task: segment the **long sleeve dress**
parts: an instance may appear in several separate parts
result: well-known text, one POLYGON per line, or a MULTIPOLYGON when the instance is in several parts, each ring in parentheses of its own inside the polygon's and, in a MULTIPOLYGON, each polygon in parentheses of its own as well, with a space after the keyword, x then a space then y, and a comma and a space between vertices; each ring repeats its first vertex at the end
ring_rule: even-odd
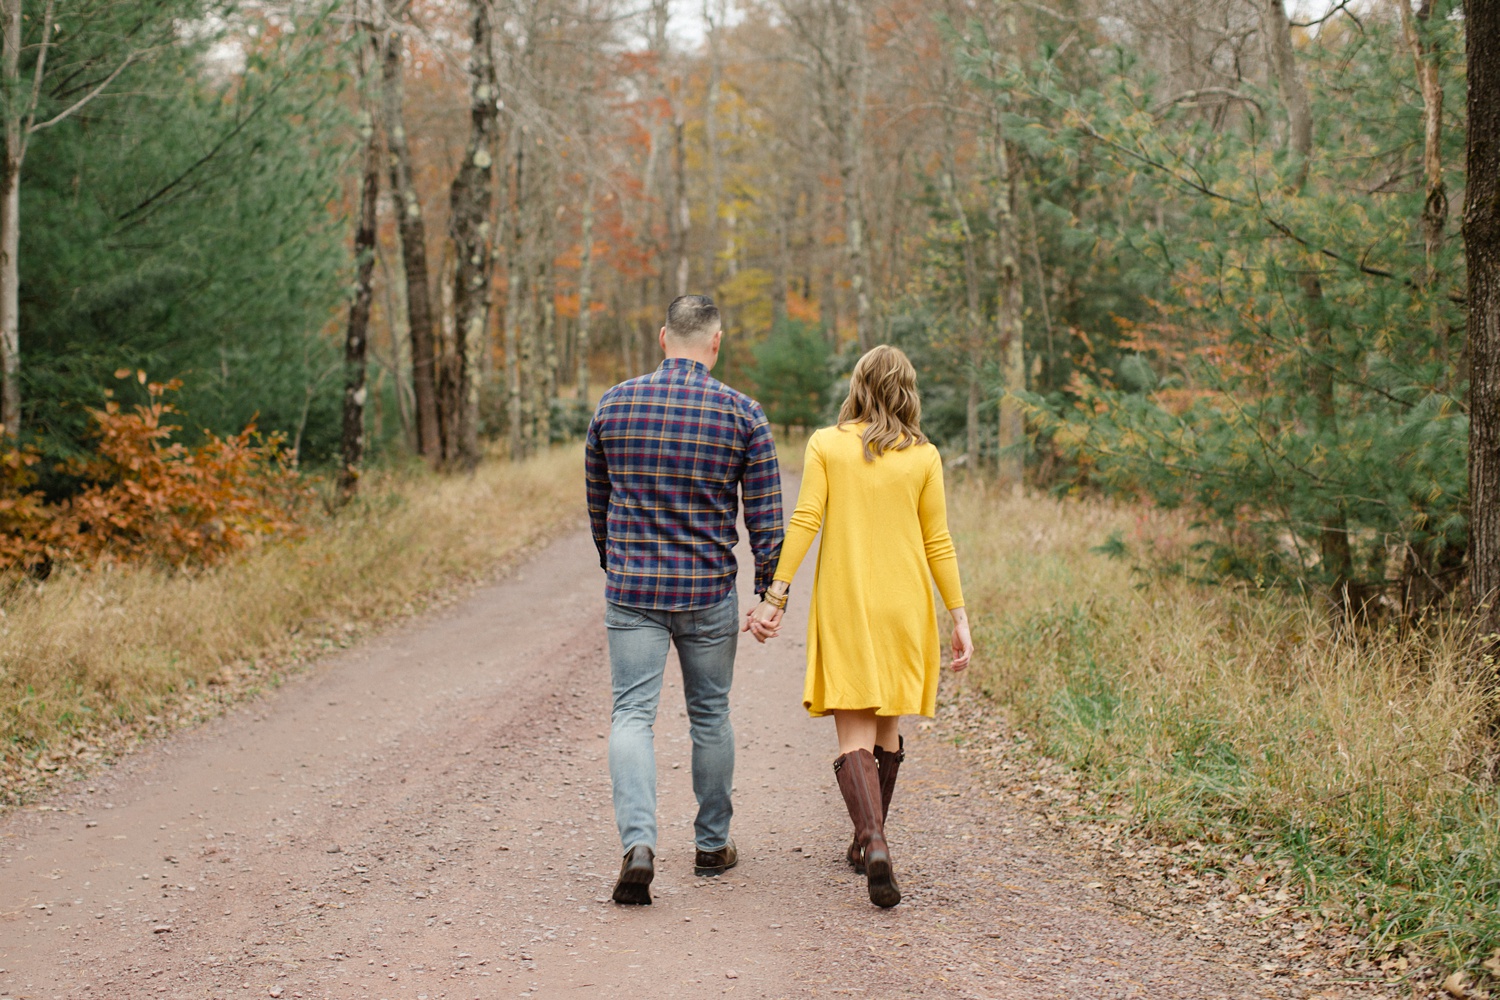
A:
POLYGON ((798 502, 789 522, 774 579, 790 583, 821 527, 822 535, 810 608, 804 705, 812 716, 822 716, 834 709, 875 709, 878 715, 934 715, 941 657, 932 586, 934 580, 949 610, 964 606, 957 561, 948 528, 942 464, 937 448, 929 443, 888 451, 871 462, 865 460, 861 441, 862 423, 820 429, 809 438, 798 502))

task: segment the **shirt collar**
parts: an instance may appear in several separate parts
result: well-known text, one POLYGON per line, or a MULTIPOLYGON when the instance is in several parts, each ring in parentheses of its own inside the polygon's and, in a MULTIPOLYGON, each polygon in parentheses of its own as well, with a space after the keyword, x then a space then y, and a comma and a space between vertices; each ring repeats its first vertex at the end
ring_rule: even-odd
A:
POLYGON ((681 371, 688 372, 695 371, 701 374, 707 374, 709 369, 703 362, 683 357, 664 358, 658 370, 667 371, 681 371))

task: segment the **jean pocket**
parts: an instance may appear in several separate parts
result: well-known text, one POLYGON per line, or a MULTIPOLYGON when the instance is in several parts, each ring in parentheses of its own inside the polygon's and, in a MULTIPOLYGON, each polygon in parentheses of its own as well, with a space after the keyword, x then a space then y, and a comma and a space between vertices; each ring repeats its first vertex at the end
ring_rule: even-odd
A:
POLYGON ((639 627, 647 621, 648 616, 639 610, 628 608, 610 603, 606 605, 605 618, 605 624, 607 628, 625 629, 639 627))
POLYGON ((712 637, 734 636, 738 634, 740 628, 738 598, 735 592, 731 591, 729 595, 718 604, 703 610, 695 615, 695 631, 699 636, 712 637))

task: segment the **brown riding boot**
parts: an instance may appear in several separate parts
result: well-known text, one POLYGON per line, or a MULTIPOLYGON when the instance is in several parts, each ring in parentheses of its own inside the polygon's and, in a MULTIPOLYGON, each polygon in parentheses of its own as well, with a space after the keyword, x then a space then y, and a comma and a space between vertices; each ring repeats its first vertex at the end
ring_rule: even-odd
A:
MULTIPOLYGON (((897 752, 891 752, 878 745, 874 748, 873 755, 879 769, 882 806, 882 820, 887 819, 900 765, 904 760, 904 737, 897 736, 900 741, 897 752)), ((853 839, 846 853, 847 859, 859 874, 864 874, 864 869, 857 839, 853 839)))
POLYGON ((855 828, 855 837, 866 874, 868 895, 872 903, 883 908, 895 906, 901 898, 893 873, 889 850, 884 837, 880 790, 880 774, 874 757, 870 751, 860 749, 840 756, 833 763, 839 786, 855 828))

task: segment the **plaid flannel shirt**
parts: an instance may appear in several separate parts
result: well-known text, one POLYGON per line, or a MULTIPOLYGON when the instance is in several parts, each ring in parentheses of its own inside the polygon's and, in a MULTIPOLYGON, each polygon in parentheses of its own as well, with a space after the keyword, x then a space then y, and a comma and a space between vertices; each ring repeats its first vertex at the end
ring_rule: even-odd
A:
POLYGON ((702 362, 670 357, 653 373, 620 383, 604 393, 589 427, 586 445, 586 487, 592 533, 607 575, 606 599, 625 606, 674 611, 712 606, 725 598, 734 584, 737 566, 732 550, 738 540, 736 489, 742 492, 746 525, 756 566, 756 593, 763 592, 771 581, 783 536, 780 473, 769 425, 759 403, 711 378, 702 362))

